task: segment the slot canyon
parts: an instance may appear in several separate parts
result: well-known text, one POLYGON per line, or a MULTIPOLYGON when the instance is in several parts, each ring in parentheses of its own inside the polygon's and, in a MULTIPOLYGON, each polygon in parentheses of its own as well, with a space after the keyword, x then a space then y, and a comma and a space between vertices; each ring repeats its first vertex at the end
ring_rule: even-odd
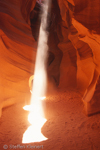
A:
MULTIPOLYGON (((32 94, 30 91, 35 80, 33 76, 34 74, 37 50, 39 38, 40 24, 41 26, 42 7, 44 4, 44 0, 0 0, 0 150, 9 149, 18 149, 16 150, 25 149, 30 150, 34 149, 55 150, 100 150, 100 74, 100 22, 100 0, 50 0, 51 4, 47 16, 47 27, 44 29, 48 36, 47 44, 48 48, 48 55, 46 63, 47 85, 45 99, 41 101, 42 106, 46 120, 41 129, 42 134, 48 139, 44 141, 27 143, 22 143, 22 138, 24 133, 30 125, 27 118, 30 111, 26 111, 22 108, 26 105, 29 105, 32 94)), ((41 88, 44 89, 44 83, 41 88)), ((41 46, 41 51, 43 50, 41 46)))

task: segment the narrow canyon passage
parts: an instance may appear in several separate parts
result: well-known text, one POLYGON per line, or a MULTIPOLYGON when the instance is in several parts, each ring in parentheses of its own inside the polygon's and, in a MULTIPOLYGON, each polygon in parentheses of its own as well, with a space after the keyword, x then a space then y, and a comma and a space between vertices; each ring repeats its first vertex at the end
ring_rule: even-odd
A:
MULTIPOLYGON (((41 9, 44 4, 44 0, 0 0, 0 150, 9 149, 26 149, 28 150, 33 149, 56 150, 100 150, 100 0, 52 0, 51 5, 51 11, 48 12, 47 17, 47 22, 48 26, 45 29, 48 34, 48 39, 47 43, 48 47, 48 59, 46 63, 46 68, 48 83, 47 94, 46 98, 42 102, 44 112, 46 121, 41 130, 43 135, 48 138, 47 140, 35 143, 23 144, 22 141, 23 134, 30 125, 28 121, 28 111, 23 110, 23 106, 30 104, 31 95, 30 90, 32 90, 32 82, 29 84, 30 77, 34 76, 34 72, 39 34, 39 29, 41 22, 41 9)), ((42 82, 42 86, 44 89, 44 85, 42 82)), ((40 48, 41 52, 44 49, 40 48)))

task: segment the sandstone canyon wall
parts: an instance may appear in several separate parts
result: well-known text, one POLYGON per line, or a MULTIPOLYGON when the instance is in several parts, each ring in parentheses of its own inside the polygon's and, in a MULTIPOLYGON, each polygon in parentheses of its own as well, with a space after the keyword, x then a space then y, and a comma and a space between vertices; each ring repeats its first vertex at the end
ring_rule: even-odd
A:
MULTIPOLYGON (((69 50, 68 44, 73 45, 73 50, 72 52, 72 48, 70 49, 71 53, 76 52, 76 53, 77 61, 76 59, 77 69, 76 74, 77 86, 80 92, 84 94, 82 99, 84 103, 86 113, 89 115, 89 114, 96 113, 100 111, 100 103, 99 99, 100 93, 99 87, 100 87, 99 83, 100 83, 99 79, 100 71, 100 34, 100 1, 98 0, 97 1, 91 0, 81 0, 83 1, 75 0, 58 0, 59 6, 61 11, 62 21, 62 29, 63 31, 63 27, 66 31, 66 36, 64 31, 63 40, 63 45, 62 47, 60 42, 60 47, 63 51, 65 47, 65 52, 69 50), (66 45, 64 48, 64 44, 66 45)), ((67 66, 63 63, 63 60, 62 60, 61 69, 67 66)), ((67 57, 65 55, 65 61, 67 57)), ((67 72, 66 77, 68 74, 67 72)), ((71 71, 70 68, 69 71, 71 71)), ((75 54, 74 57, 75 59, 75 54)))
MULTIPOLYGON (((99 94, 100 92, 99 87, 100 79, 99 81, 100 67, 100 56, 99 52, 100 44, 100 18, 100 1, 88 0, 52 0, 51 16, 50 21, 48 45, 49 47, 49 53, 48 74, 53 81, 61 88, 77 87, 82 94, 86 112, 88 114, 99 112, 99 108, 100 104, 99 100, 99 94)), ((34 72, 34 68, 36 52, 38 35, 37 34, 39 30, 40 20, 36 19, 37 15, 34 16, 33 8, 35 8, 36 0, 0 0, 0 89, 1 87, 0 94, 1 95, 0 106, 1 108, 14 103, 16 101, 24 100, 30 96, 28 82, 29 78, 34 72), (31 15, 31 21, 31 25, 30 22, 30 13, 31 15)))
POLYGON ((33 8, 34 8, 36 1, 30 0, 4 0, 0 0, 0 107, 4 107, 11 104, 15 103, 15 101, 19 101, 27 99, 28 94, 29 96, 29 91, 28 82, 29 78, 33 73, 35 60, 36 50, 36 46, 37 44, 32 36, 30 25, 30 13, 33 8))

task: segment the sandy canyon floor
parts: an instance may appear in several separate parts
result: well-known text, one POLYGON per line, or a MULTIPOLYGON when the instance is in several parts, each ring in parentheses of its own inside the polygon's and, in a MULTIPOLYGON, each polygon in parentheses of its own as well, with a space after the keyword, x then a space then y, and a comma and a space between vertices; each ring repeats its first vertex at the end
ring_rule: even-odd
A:
POLYGON ((58 89, 57 92, 53 93, 52 95, 48 95, 46 99, 43 102, 44 110, 47 121, 42 128, 42 134, 48 138, 48 140, 40 142, 25 144, 22 143, 22 138, 23 134, 30 124, 27 120, 28 114, 29 113, 21 108, 26 104, 22 103, 13 105, 7 108, 3 109, 3 113, 1 118, 0 121, 0 150, 8 149, 18 149, 16 150, 25 149, 30 150, 34 149, 55 150, 100 150, 100 114, 95 115, 90 117, 87 117, 84 113, 83 108, 83 104, 81 100, 81 95, 77 92, 73 90, 62 90, 58 89))

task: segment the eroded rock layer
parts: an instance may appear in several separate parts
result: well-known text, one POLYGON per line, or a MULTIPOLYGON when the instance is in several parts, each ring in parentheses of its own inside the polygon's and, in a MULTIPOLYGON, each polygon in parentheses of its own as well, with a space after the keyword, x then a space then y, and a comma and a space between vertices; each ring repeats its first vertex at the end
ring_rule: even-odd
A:
POLYGON ((24 99, 26 98, 29 92, 28 81, 29 77, 33 74, 34 68, 35 59, 36 51, 36 46, 37 44, 32 36, 31 29, 29 24, 30 16, 30 11, 34 8, 35 4, 35 0, 34 1, 30 0, 4 0, 0 0, 0 98, 0 107, 5 107, 3 106, 9 105, 15 102, 15 101, 19 101, 24 99), (7 99, 7 104, 6 102, 7 99))
POLYGON ((93 113, 96 113, 100 111, 100 102, 98 98, 97 98, 100 92, 99 88, 97 87, 100 87, 98 80, 99 80, 100 70, 100 56, 99 52, 100 46, 100 34, 99 36, 100 28, 100 1, 98 0, 97 1, 91 0, 81 0, 83 1, 75 0, 58 0, 59 6, 61 11, 62 21, 64 25, 64 27, 68 29, 69 32, 67 34, 68 38, 66 38, 65 37, 66 48, 67 50, 68 39, 69 39, 71 43, 74 47, 76 51, 77 59, 77 77, 76 77, 79 90, 84 94, 83 97, 83 101, 85 105, 85 109, 87 114, 89 115, 93 113))
MULTIPOLYGON (((48 25, 47 29, 49 32, 48 44, 49 48, 49 54, 47 68, 48 76, 50 77, 51 81, 61 88, 68 88, 69 86, 73 87, 77 87, 83 95, 83 101, 86 107, 87 114, 99 112, 99 107, 96 111, 96 105, 100 106, 100 102, 97 100, 99 96, 99 85, 100 81, 99 77, 100 73, 100 51, 99 53, 100 45, 100 1, 88 0, 52 0, 51 10, 51 14, 48 12, 48 25)), ((41 1, 37 2, 40 8, 36 8, 36 0, 8 0, 0 0, 0 69, 0 83, 1 107, 14 103, 17 99, 18 102, 21 96, 24 100, 29 94, 28 78, 34 73, 34 68, 36 52, 39 30, 40 23, 41 5, 41 1), (6 105, 6 99, 9 102, 6 105), (31 18, 31 23, 29 22, 31 18)))

